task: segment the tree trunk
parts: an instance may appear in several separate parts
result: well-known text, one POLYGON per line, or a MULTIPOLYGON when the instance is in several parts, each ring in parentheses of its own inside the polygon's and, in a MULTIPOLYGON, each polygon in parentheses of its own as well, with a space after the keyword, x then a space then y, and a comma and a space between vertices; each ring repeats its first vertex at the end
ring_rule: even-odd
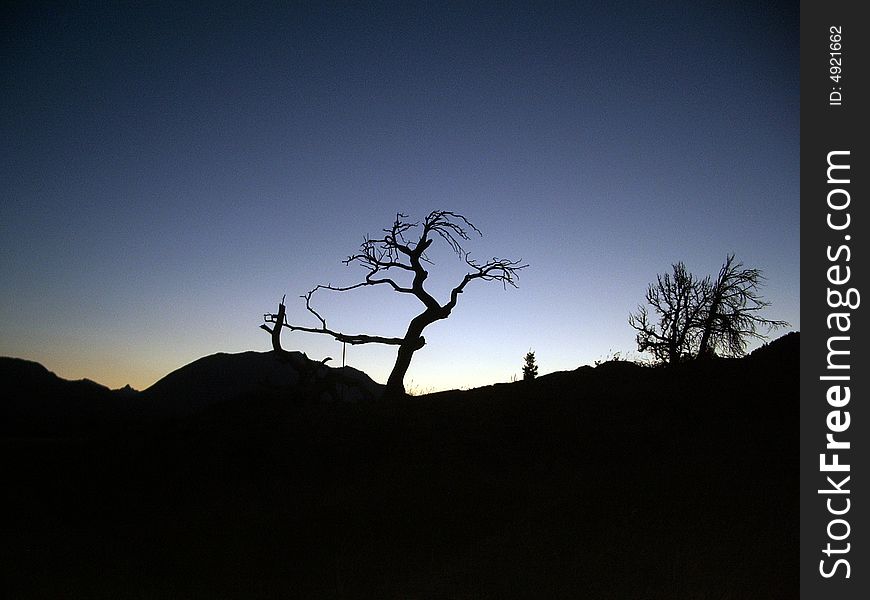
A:
POLYGON ((680 363, 680 357, 679 348, 677 344, 673 342, 669 342, 668 349, 668 364, 672 366, 680 363))
POLYGON ((709 346, 713 327, 719 309, 720 299, 717 293, 712 302, 709 311, 705 320, 701 339, 699 345, 698 354, 697 358, 708 358, 713 355, 709 346))
POLYGON ((416 349, 409 343, 407 343, 400 346, 397 355, 397 359, 389 376, 384 393, 384 397, 390 399, 399 399, 405 396, 405 390, 403 381, 411 362, 412 356, 416 349))
POLYGON ((421 335, 424 328, 438 319, 426 311, 413 319, 404 338, 398 350, 396 362, 389 376, 384 393, 384 398, 391 399, 405 398, 404 378, 410 365, 413 354, 425 345, 425 338, 421 335))
POLYGON ((271 336, 273 349, 277 354, 281 354, 283 351, 280 340, 281 331, 283 328, 283 324, 285 320, 285 305, 281 302, 276 316, 274 325, 271 332, 271 336))

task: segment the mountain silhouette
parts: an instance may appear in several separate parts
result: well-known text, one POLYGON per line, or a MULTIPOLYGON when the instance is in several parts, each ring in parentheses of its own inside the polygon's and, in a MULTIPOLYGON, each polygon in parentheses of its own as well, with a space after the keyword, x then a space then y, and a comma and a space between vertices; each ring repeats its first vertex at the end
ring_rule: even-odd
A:
POLYGON ((288 352, 278 355, 272 352, 245 352, 235 354, 219 353, 199 359, 170 373, 142 392, 127 386, 116 391, 86 379, 75 381, 62 379, 38 363, 16 358, 0 357, 0 379, 9 391, 8 397, 0 403, 0 433, 10 435, 49 435, 90 433, 143 419, 168 418, 192 415, 214 404, 258 396, 279 397, 289 400, 313 398, 324 401, 333 400, 355 402, 378 397, 382 388, 364 373, 351 367, 333 368, 307 358, 302 352, 288 352))
POLYGON ((342 400, 354 402, 378 397, 381 387, 361 371, 350 367, 333 368, 312 360, 300 352, 244 352, 236 354, 219 353, 199 359, 169 374, 144 391, 142 395, 143 410, 162 415, 182 415, 191 414, 213 404, 254 396, 279 396, 289 400, 313 397, 317 400, 342 400))
POLYGON ((0 403, 0 435, 56 434, 66 431, 91 431, 95 428, 117 425, 130 410, 138 393, 131 389, 113 390, 87 379, 72 381, 62 379, 39 363, 16 358, 0 357, 0 380, 5 391, 5 397, 0 403))

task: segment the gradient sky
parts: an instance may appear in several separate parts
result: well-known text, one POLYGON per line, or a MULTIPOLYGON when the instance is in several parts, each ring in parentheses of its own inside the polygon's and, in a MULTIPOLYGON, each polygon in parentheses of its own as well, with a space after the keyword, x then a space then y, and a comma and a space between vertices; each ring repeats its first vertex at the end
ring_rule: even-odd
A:
MULTIPOLYGON (((291 322, 313 325, 298 297, 319 283, 348 284, 359 280, 364 271, 340 263, 369 234, 378 234, 400 210, 418 219, 436 208, 464 213, 484 233, 465 247, 476 257, 504 256, 529 262, 516 290, 479 282, 470 285, 451 317, 426 329, 427 346, 415 355, 405 385, 418 391, 496 383, 520 374, 524 352, 534 349, 542 373, 576 368, 616 352, 638 358, 627 316, 642 300, 648 283, 680 259, 696 274, 715 274, 728 252, 765 272, 769 315, 799 329, 799 107, 798 3, 715 2, 449 3, 277 3, 273 5, 154 2, 121 7, 28 5, 3 10, 0 111, 0 354, 39 361, 63 377, 145 388, 167 373, 206 354, 270 349, 270 339, 258 326, 285 293, 291 322)), ((379 288, 316 298, 331 327, 353 333, 401 335, 419 301, 379 288)), ((395 347, 348 346, 348 363, 384 383, 394 360, 395 347)), ((341 345, 329 337, 284 331, 284 347, 341 362, 341 345)), ((444 292, 465 273, 456 257, 436 252, 432 291, 444 292)))

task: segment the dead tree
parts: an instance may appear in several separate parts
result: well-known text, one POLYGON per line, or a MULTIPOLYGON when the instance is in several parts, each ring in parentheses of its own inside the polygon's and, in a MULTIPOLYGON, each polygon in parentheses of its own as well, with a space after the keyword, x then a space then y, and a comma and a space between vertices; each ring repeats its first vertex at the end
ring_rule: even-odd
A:
POLYGON ((706 295, 707 300, 700 326, 701 331, 698 352, 699 357, 711 356, 716 353, 726 356, 741 356, 745 353, 747 341, 751 339, 762 339, 766 336, 758 332, 759 328, 766 328, 768 333, 772 330, 789 325, 784 321, 772 320, 762 317, 759 312, 771 304, 762 299, 758 291, 764 280, 760 269, 744 268, 743 264, 735 259, 735 254, 729 254, 716 279, 710 286, 706 295))
POLYGON ((649 285, 645 299, 659 318, 655 324, 646 306, 639 306, 637 313, 629 315, 629 323, 637 332, 638 350, 649 352, 659 361, 672 365, 686 358, 708 357, 718 352, 725 356, 743 356, 748 339, 764 339, 761 328, 773 329, 786 326, 786 322, 767 319, 757 313, 771 304, 761 298, 758 289, 763 281, 760 269, 746 269, 732 254, 727 257, 716 279, 696 279, 680 261, 673 265, 673 274, 658 275, 656 284, 649 285))
POLYGON ((398 214, 392 226, 383 230, 384 236, 376 239, 366 238, 360 246, 360 251, 343 261, 345 265, 358 264, 367 271, 364 281, 348 286, 319 285, 303 296, 306 308, 319 322, 319 326, 311 327, 288 324, 282 314, 283 302, 279 307, 279 314, 267 315, 274 328, 262 327, 273 334, 273 345, 280 328, 285 327, 291 330, 330 335, 338 341, 354 345, 375 343, 398 346, 396 361, 387 381, 385 397, 402 397, 405 393, 403 381, 415 352, 425 346, 424 329, 432 323, 448 318, 468 284, 476 280, 501 282, 504 287, 515 287, 519 271, 527 266, 519 261, 495 258, 484 263, 476 262, 461 246, 474 233, 481 235, 480 231, 462 215, 448 211, 433 211, 421 222, 408 222, 405 214, 398 214), (413 296, 423 304, 424 309, 411 320, 403 337, 387 337, 364 334, 350 334, 330 329, 326 321, 311 305, 315 293, 321 290, 346 292, 362 287, 379 285, 387 287, 395 292, 413 296), (438 238, 445 242, 465 263, 469 270, 451 291, 446 301, 440 303, 423 287, 429 274, 425 267, 431 263, 425 253, 438 238), (392 278, 393 273, 404 279, 392 278))
POLYGON ((260 325, 261 328, 271 334, 272 345, 274 352, 280 355, 283 351, 280 340, 281 331, 286 323, 286 309, 284 302, 286 295, 283 295, 277 313, 268 313, 264 314, 264 319, 265 323, 260 325), (266 323, 273 323, 272 328, 266 323))
POLYGON ((699 319, 706 301, 706 295, 709 284, 708 280, 697 281, 681 261, 673 265, 673 274, 657 275, 657 283, 648 285, 646 301, 658 315, 658 323, 651 322, 649 311, 642 305, 638 307, 638 312, 629 316, 629 325, 638 332, 636 336, 639 351, 651 353, 657 360, 669 364, 675 364, 691 353, 696 338, 699 319))

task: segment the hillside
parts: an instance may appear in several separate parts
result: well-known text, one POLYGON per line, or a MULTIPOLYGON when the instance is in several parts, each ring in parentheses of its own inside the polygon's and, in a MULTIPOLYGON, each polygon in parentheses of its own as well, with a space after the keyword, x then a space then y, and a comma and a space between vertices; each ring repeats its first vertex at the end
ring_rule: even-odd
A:
POLYGON ((45 435, 60 435, 71 432, 92 433, 96 430, 117 426, 131 409, 136 392, 129 389, 113 390, 89 380, 68 381, 59 377, 38 363, 15 358, 0 357, 0 381, 5 391, 0 402, 0 436, 45 435))
MULTIPOLYGON (((234 390, 230 398, 131 430, 68 441, 4 440, 6 542, 0 556, 7 591, 15 598, 706 598, 795 598, 798 591, 798 335, 793 333, 742 360, 715 360, 659 370, 618 362, 462 392, 444 392, 397 403, 332 401, 322 394, 287 396, 274 393, 286 381, 234 390)), ((194 364, 161 382, 165 390, 197 388, 194 364)))
POLYGON ((287 399, 310 397, 322 401, 338 400, 352 402, 374 399, 380 395, 381 387, 362 372, 350 367, 334 368, 310 359, 301 352, 286 352, 280 355, 270 352, 246 352, 237 354, 216 354, 198 360, 167 375, 144 392, 142 400, 149 410, 164 415, 191 415, 211 405, 252 396, 278 397, 287 399))
POLYGON ((364 373, 350 367, 333 368, 309 359, 301 352, 287 352, 278 357, 272 352, 246 352, 235 354, 219 353, 199 359, 172 372, 142 392, 128 388, 112 390, 88 380, 72 381, 61 379, 38 363, 15 358, 0 357, 0 378, 12 392, 0 404, 0 435, 92 435, 98 432, 110 432, 120 427, 136 426, 153 419, 173 419, 197 414, 209 406, 252 396, 279 397, 287 399, 315 397, 323 401, 335 400, 353 402, 373 399, 380 395, 382 388, 364 373))

